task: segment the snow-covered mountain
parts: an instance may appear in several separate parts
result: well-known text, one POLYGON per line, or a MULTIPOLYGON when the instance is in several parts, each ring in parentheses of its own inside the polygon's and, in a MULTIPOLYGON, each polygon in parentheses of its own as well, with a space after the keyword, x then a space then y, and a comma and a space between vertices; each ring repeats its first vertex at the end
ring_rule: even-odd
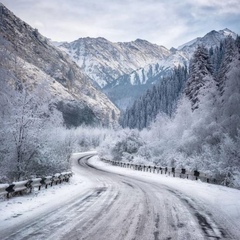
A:
POLYGON ((199 45, 204 45, 208 49, 212 47, 214 48, 220 45, 220 42, 230 36, 235 39, 237 36, 237 34, 228 29, 217 31, 212 31, 208 33, 203 37, 200 37, 189 42, 181 46, 176 49, 172 49, 170 54, 164 58, 160 59, 156 62, 152 64, 147 65, 144 67, 131 72, 130 74, 125 74, 106 86, 103 91, 109 96, 111 100, 117 104, 120 108, 125 109, 129 104, 133 103, 134 99, 142 94, 149 88, 151 84, 159 82, 163 77, 168 75, 172 72, 175 67, 182 66, 189 66, 190 59, 192 58, 194 52, 199 45), (126 88, 130 88, 132 91, 126 91, 126 88), (146 85, 141 87, 140 85, 146 85))
POLYGON ((80 38, 77 40, 70 43, 61 43, 63 44, 53 43, 57 46, 62 50, 69 54, 74 61, 78 64, 83 71, 101 87, 103 87, 111 83, 116 79, 125 74, 128 74, 137 69, 158 61, 165 58, 166 56, 170 55, 170 51, 164 47, 156 45, 144 40, 138 39, 134 41, 130 42, 116 43, 111 42, 103 38, 88 38, 80 38))
POLYGON ((109 97, 113 102, 117 104, 120 108, 125 109, 127 105, 132 103, 134 99, 140 95, 148 89, 150 85, 159 81, 165 76, 169 75, 172 71, 174 67, 183 66, 188 66, 191 58, 197 46, 202 44, 209 49, 209 48, 218 46, 222 40, 229 36, 236 38, 237 35, 229 29, 225 29, 218 31, 213 30, 202 37, 199 37, 176 48, 169 50, 162 46, 159 46, 140 39, 131 42, 119 43, 113 43, 103 38, 82 38, 70 43, 56 43, 54 44, 67 53, 93 81, 97 83, 109 97))
POLYGON ((203 37, 197 38, 179 47, 174 51, 170 54, 164 58, 158 60, 158 61, 136 70, 132 72, 126 76, 122 76, 113 83, 112 86, 120 85, 122 81, 126 85, 126 81, 132 85, 145 84, 149 82, 153 82, 157 76, 159 80, 162 76, 166 75, 167 72, 175 67, 182 66, 188 66, 190 60, 194 52, 199 45, 204 45, 208 50, 209 48, 219 46, 220 42, 226 38, 226 37, 231 36, 236 40, 237 34, 228 29, 217 31, 212 31, 208 33, 203 37))
MULTIPOLYGON (((35 29, 24 22, 17 17, 2 4, 0 4, 1 19, 0 24, 0 44, 1 56, 4 60, 0 66, 5 72, 9 79, 18 79, 31 85, 31 89, 34 89, 36 85, 43 84, 45 93, 50 93, 57 107, 63 114, 64 119, 68 125, 72 125, 76 126, 91 119, 91 123, 97 123, 101 124, 114 122, 119 117, 119 111, 115 105, 107 98, 108 97, 93 86, 92 81, 86 74, 82 72, 77 64, 69 58, 69 56, 55 47, 35 29)), ((41 97, 44 99, 44 92, 41 97)))
POLYGON ((214 47, 219 46, 220 42, 230 36, 236 40, 237 34, 230 30, 226 28, 225 29, 217 31, 213 30, 205 35, 204 37, 199 37, 193 40, 182 45, 177 48, 178 50, 183 52, 190 58, 192 57, 193 53, 199 45, 203 45, 204 46, 208 49, 212 47, 214 47))

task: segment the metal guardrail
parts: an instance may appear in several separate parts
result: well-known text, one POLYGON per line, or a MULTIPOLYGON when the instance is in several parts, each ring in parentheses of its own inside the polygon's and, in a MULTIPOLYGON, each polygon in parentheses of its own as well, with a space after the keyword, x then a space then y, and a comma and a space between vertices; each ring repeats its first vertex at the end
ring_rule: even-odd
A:
POLYGON ((57 185, 58 183, 60 184, 63 182, 69 182, 70 177, 72 177, 73 173, 71 172, 64 172, 62 173, 58 173, 52 176, 48 176, 39 178, 35 178, 27 180, 16 182, 14 182, 10 184, 0 184, 0 196, 6 197, 8 198, 14 196, 18 194, 21 195, 25 193, 32 192, 33 189, 38 189, 39 192, 43 186, 46 190, 48 186, 53 186, 53 184, 57 185))
POLYGON ((144 165, 134 164, 126 162, 115 161, 104 159, 102 158, 101 160, 106 163, 108 163, 115 166, 119 166, 125 168, 127 168, 139 171, 148 172, 159 174, 162 174, 174 177, 184 178, 194 180, 200 180, 204 182, 211 183, 217 183, 216 179, 210 176, 205 173, 199 172, 198 170, 192 171, 188 171, 184 168, 182 168, 164 167, 148 165, 144 165))

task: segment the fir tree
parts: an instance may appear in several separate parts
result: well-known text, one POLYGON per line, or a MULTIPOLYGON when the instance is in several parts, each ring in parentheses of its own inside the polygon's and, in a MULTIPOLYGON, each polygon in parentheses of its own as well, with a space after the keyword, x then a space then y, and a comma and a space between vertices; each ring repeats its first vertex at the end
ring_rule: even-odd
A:
POLYGON ((192 110, 194 110, 198 108, 199 100, 200 102, 199 94, 201 90, 207 83, 212 76, 212 68, 209 57, 207 49, 203 46, 198 46, 198 47, 195 52, 191 63, 190 72, 190 76, 186 84, 186 87, 185 92, 187 96, 190 100, 192 104, 192 110))

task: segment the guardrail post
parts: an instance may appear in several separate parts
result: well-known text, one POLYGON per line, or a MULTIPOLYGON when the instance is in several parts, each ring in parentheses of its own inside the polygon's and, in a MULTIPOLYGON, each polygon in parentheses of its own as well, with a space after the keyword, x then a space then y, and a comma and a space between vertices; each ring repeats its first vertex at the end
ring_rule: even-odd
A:
POLYGON ((38 190, 42 189, 41 188, 41 182, 42 178, 33 178, 35 179, 31 179, 31 190, 35 188, 33 187, 38 187, 38 190))
POLYGON ((7 191, 7 198, 9 198, 11 193, 15 192, 14 191, 14 187, 15 185, 14 184, 10 184, 5 190, 7 191))
POLYGON ((195 180, 198 180, 198 178, 200 174, 200 172, 196 170, 194 172, 195 180))
POLYGON ((45 189, 47 189, 49 184, 51 187, 53 182, 53 177, 51 176, 47 176, 43 178, 44 180, 43 182, 42 180, 42 185, 45 185, 45 189))
POLYGON ((45 182, 46 178, 44 177, 43 176, 40 182, 42 184, 40 185, 38 190, 40 191, 41 189, 41 185, 45 185, 45 182))
POLYGON ((180 179, 182 174, 185 175, 186 173, 186 169, 183 169, 182 167, 180 177, 180 179))

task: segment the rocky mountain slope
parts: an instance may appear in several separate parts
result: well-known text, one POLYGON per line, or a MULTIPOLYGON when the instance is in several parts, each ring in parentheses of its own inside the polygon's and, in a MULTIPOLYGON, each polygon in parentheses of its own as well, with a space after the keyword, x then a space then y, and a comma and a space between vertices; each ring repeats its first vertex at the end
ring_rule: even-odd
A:
POLYGON ((156 45, 144 40, 138 39, 134 41, 130 42, 116 43, 111 42, 103 38, 80 38, 77 40, 70 43, 55 44, 62 50, 69 54, 74 61, 78 64, 83 71, 101 87, 105 87, 107 85, 111 83, 116 79, 125 74, 129 74, 136 69, 141 68, 149 64, 154 63, 164 58, 170 54, 170 51, 164 47, 156 45))
MULTIPOLYGON (((64 53, 55 47, 35 29, 24 22, 17 17, 3 5, 0 3, 0 40, 1 54, 4 59, 4 66, 0 65, 1 67, 10 72, 12 76, 30 84, 32 88, 40 84, 45 83, 45 92, 51 94, 56 106, 62 113, 66 124, 70 126, 77 126, 83 123, 105 124, 112 123, 118 119, 119 111, 115 105, 102 93, 94 87, 90 78, 80 70, 79 66, 64 53)), ((42 98, 45 98, 43 93, 42 98)))

